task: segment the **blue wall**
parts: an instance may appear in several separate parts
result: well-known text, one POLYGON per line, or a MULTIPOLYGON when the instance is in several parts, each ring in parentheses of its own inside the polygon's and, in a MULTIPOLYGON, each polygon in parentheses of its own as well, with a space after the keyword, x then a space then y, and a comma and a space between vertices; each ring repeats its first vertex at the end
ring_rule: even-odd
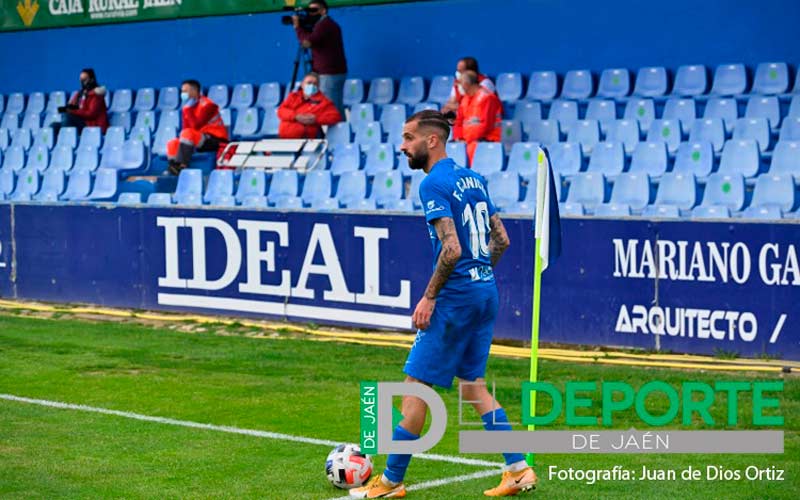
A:
MULTIPOLYGON (((331 13, 343 27, 351 74, 361 77, 450 74, 459 55, 474 54, 489 74, 512 70, 527 72, 537 69, 567 70, 577 68, 599 69, 618 66, 634 69, 648 64, 674 67, 683 63, 715 64, 741 61, 751 65, 766 60, 785 60, 793 65, 798 63, 800 2, 773 0, 674 0, 667 2, 572 0, 512 0, 502 1, 452 0, 336 9, 331 13)), ((79 67, 95 66, 102 82, 112 88, 171 85, 191 75, 207 84, 221 82, 289 81, 296 45, 292 31, 279 24, 279 14, 259 14, 0 34, 0 93, 75 88, 79 67)))

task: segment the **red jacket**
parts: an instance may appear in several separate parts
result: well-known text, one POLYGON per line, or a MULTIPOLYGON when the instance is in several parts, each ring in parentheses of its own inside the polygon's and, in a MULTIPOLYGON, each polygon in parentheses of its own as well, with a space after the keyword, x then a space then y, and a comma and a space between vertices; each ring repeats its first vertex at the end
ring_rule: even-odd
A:
POLYGON ((501 141, 502 104, 496 94, 480 86, 478 92, 472 96, 465 95, 460 102, 453 130, 453 139, 469 142, 481 140, 495 142, 501 141))
POLYGON ((229 141, 228 131, 219 113, 219 107, 211 100, 205 96, 200 96, 195 104, 191 106, 184 106, 182 109, 182 129, 190 129, 195 130, 201 133, 210 135, 224 141, 229 141))
POLYGON ((105 87, 99 86, 88 91, 85 95, 80 91, 73 94, 69 102, 70 105, 76 105, 80 108, 72 110, 68 109, 66 112, 83 119, 86 126, 99 126, 104 134, 109 125, 107 115, 107 107, 104 98, 106 91, 105 87))
MULTIPOLYGON (((486 75, 478 73, 478 83, 483 87, 492 92, 496 92, 495 87, 491 79, 489 79, 486 75)), ((450 97, 457 102, 460 102, 463 97, 463 93, 461 92, 459 82, 454 80, 453 88, 452 86, 450 97)))
POLYGON ((322 125, 332 125, 341 121, 342 117, 332 101, 319 91, 306 100, 302 90, 297 90, 289 94, 285 100, 278 109, 278 116, 281 121, 279 127, 279 137, 286 139, 313 138, 319 137, 322 125), (316 124, 306 125, 296 121, 297 114, 313 114, 316 118, 316 124))

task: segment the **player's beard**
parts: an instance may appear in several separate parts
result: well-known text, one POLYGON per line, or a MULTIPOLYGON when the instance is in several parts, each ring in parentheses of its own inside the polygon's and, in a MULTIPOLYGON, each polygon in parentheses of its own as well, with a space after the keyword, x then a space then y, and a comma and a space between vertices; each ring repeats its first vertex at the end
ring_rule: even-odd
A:
POLYGON ((408 158, 409 167, 413 170, 422 170, 427 166, 429 158, 429 153, 426 148, 426 150, 417 153, 409 155, 408 158))

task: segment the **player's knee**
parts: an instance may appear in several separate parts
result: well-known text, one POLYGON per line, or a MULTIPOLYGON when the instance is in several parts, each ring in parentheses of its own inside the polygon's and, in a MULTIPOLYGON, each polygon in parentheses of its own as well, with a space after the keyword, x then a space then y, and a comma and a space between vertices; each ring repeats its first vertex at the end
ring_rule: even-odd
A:
POLYGON ((489 394, 484 379, 480 378, 472 381, 461 379, 459 379, 459 385, 463 399, 474 400, 482 399, 482 396, 489 394))

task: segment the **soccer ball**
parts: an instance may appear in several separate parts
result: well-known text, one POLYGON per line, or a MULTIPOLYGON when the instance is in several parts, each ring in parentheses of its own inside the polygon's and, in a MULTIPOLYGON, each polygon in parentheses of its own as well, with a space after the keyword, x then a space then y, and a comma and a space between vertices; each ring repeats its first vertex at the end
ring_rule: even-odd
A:
POLYGON ((326 475, 328 479, 335 487, 343 489, 348 489, 362 486, 369 478, 372 472, 373 465, 371 459, 366 455, 361 452, 359 445, 355 444, 340 444, 331 451, 326 460, 326 475))

